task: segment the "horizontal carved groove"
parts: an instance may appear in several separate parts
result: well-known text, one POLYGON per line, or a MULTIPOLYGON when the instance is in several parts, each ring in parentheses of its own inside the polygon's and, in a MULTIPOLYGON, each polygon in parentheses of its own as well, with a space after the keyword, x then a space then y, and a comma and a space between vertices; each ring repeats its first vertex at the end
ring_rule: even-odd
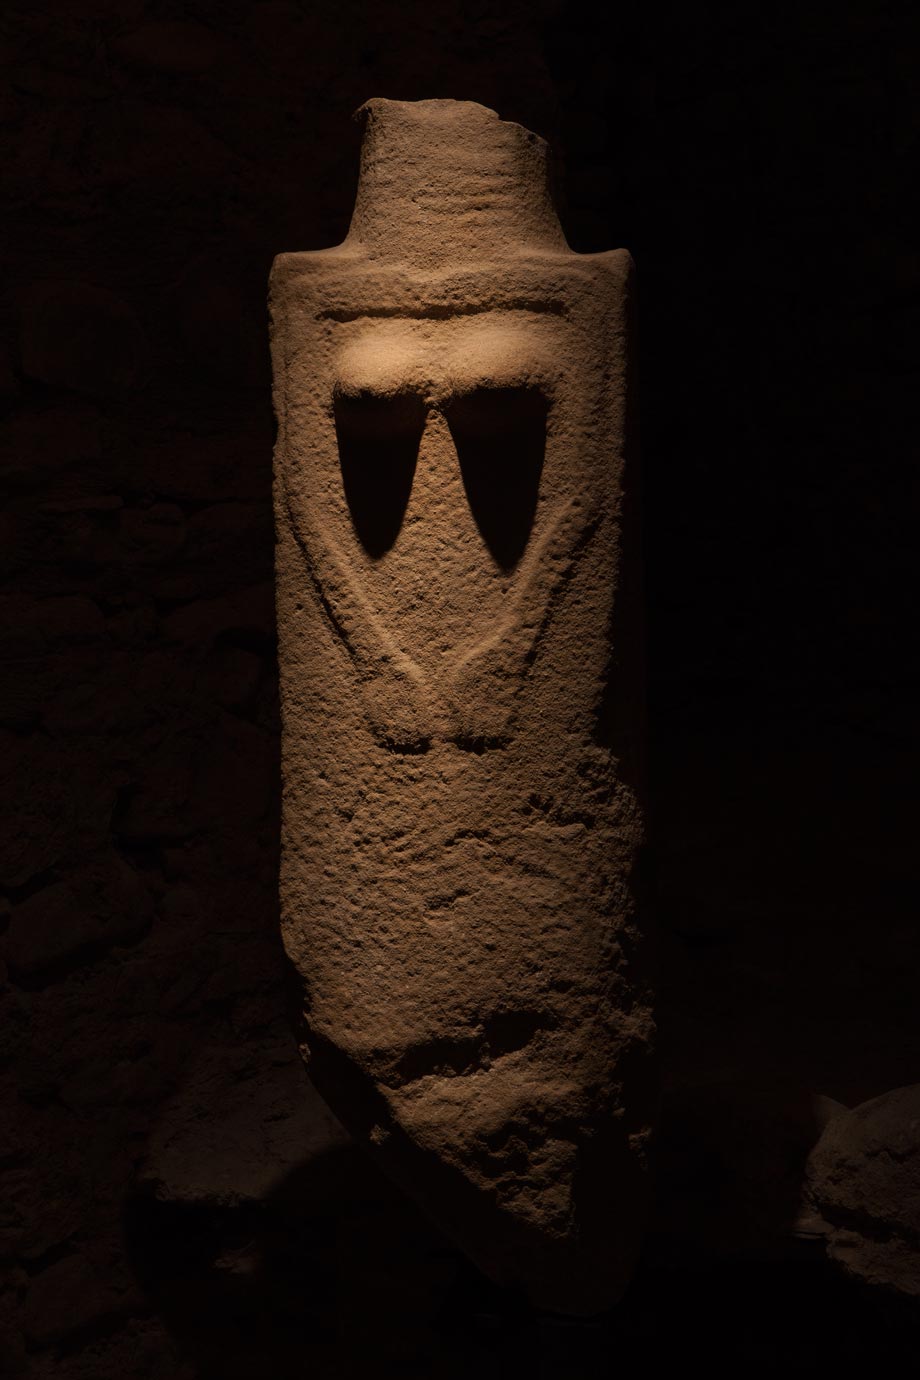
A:
POLYGON ((525 299, 497 302, 457 304, 432 303, 413 306, 408 305, 400 307, 370 306, 355 308, 324 308, 317 313, 318 319, 327 319, 339 322, 351 322, 368 318, 439 320, 459 316, 482 314, 494 311, 524 311, 566 315, 566 306, 561 300, 525 299))
POLYGON ((510 740, 509 736, 494 736, 465 734, 454 736, 453 741, 460 750, 482 756, 487 751, 501 750, 507 747, 510 740))
POLYGON ((590 810, 578 810, 568 809, 564 806, 552 801, 548 800, 536 793, 531 793, 528 800, 529 807, 540 812, 548 822, 561 828, 576 824, 581 824, 587 829, 593 829, 596 823, 596 814, 590 810))
POLYGON ((415 1082, 427 1076, 446 1077, 464 1076, 487 1069, 498 1059, 527 1047, 540 1031, 553 1029, 558 1022, 550 1012, 528 1010, 498 1012, 484 1021, 479 1031, 466 1038, 458 1039, 445 1038, 422 1042, 407 1049, 397 1064, 392 1078, 383 1079, 389 1086, 398 1087, 415 1082))
POLYGON ((379 739, 380 744, 385 750, 397 755, 423 755, 431 749, 432 744, 430 738, 407 739, 403 740, 390 736, 381 735, 379 739))

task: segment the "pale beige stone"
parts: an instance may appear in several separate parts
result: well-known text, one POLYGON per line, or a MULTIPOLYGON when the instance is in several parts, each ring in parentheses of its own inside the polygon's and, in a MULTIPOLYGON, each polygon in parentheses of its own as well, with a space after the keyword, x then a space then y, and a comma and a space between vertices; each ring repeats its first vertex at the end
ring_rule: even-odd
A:
POLYGON ((362 110, 366 128, 354 221, 342 246, 277 257, 271 283, 273 361, 279 434, 276 454, 277 584, 283 719, 283 921, 286 949, 303 984, 304 1046, 316 1084, 345 1123, 487 1273, 551 1308, 586 1313, 608 1305, 623 1288, 636 1256, 645 1213, 647 1144, 654 1101, 646 962, 631 880, 642 826, 631 776, 638 738, 632 622, 620 573, 631 533, 623 518, 629 406, 630 256, 624 251, 579 256, 568 250, 548 191, 544 142, 477 104, 373 101, 362 110))

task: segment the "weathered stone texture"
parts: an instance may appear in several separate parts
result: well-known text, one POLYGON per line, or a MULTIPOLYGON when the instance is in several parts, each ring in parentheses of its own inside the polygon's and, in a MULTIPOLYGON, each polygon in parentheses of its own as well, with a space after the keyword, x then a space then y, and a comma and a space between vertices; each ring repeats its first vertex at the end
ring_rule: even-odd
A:
POLYGON ((831 1120, 809 1158, 807 1182, 809 1197, 827 1225, 827 1254, 851 1276, 913 1297, 920 1297, 920 1084, 888 1091, 831 1120))
POLYGON ((279 256, 272 277, 277 445, 278 602, 282 673, 284 802, 282 892, 286 946, 303 981, 308 1053, 319 1087, 352 1127, 488 1272, 550 1306, 584 1312, 604 1306, 623 1288, 639 1244, 652 1096, 651 1023, 631 875, 642 828, 635 793, 609 743, 639 737, 640 721, 622 722, 636 677, 627 609, 618 599, 629 406, 630 257, 623 251, 581 257, 568 251, 548 195, 543 142, 480 106, 448 101, 370 102, 353 227, 339 249, 279 256), (604 713, 612 615, 616 714, 604 713))
MULTIPOLYGON (((498 1322, 491 1296, 446 1287, 425 1316, 457 1324, 424 1361, 389 1360, 383 1325, 388 1306, 418 1338, 424 1309, 399 1279, 410 1205, 393 1189, 384 1222, 361 1201, 363 1160, 340 1155, 337 1198, 311 1164, 309 1213, 272 1196, 264 1268, 223 1267, 245 1234, 234 1209, 205 1205, 209 1147, 232 1134, 242 1175, 277 1145, 281 1172, 310 1103, 297 1061, 272 1066, 286 1034, 278 937, 275 811, 258 816, 266 774, 278 792, 265 275, 278 246, 337 244, 349 225, 360 136, 347 117, 372 89, 414 98, 441 91, 480 101, 550 137, 564 162, 566 236, 580 250, 628 243, 641 274, 643 475, 648 519, 654 869, 662 953, 660 1040, 666 1088, 684 1103, 701 1083, 777 1077, 853 1105, 917 1079, 916 788, 913 558, 918 326, 915 190, 916 16, 873 1, 768 9, 640 5, 618 14, 616 43, 598 43, 598 6, 543 0, 373 0, 188 0, 12 0, 0 8, 5 283, 0 303, 0 663, 0 926, 0 1217, 0 1369, 39 1380, 348 1375, 332 1319, 369 1348, 354 1375, 439 1374, 454 1349, 458 1376, 576 1371, 574 1329, 562 1328, 558 1364, 544 1333, 498 1322), (8 962, 32 903, 60 884, 75 898, 63 942, 97 930, 94 896, 77 878, 114 854, 136 875, 142 929, 113 930, 26 974, 8 962), (64 1258, 89 1259, 74 1331, 24 1340, 23 1307, 42 1275, 64 1258), (155 761, 193 755, 196 798, 171 820, 157 792, 155 761), (196 1177, 160 1172, 151 1215, 135 1218, 138 1167, 168 1142, 196 1177), (366 1224, 366 1289, 338 1267, 337 1232, 366 1224), (109 1284, 129 1269, 144 1279, 144 1293, 124 1291, 133 1316, 111 1309, 109 1284), (267 1099, 292 1116, 267 1136, 261 1121, 267 1099), (241 742, 255 779, 226 779, 241 742)), ((595 1330, 600 1369, 647 1362, 649 1329, 679 1364, 694 1349, 743 1371, 809 1344, 818 1361, 853 1366, 855 1328, 866 1340, 863 1370, 879 1364, 867 1290, 829 1299, 786 1270, 701 1272, 696 1236, 670 1271, 642 1279, 609 1331, 595 1330)), ((679 1178, 664 1189, 712 1237, 711 1188, 679 1178)), ((443 1240, 434 1233, 425 1276, 448 1269, 443 1240)), ((721 1221, 739 1222, 727 1187, 721 1221)))

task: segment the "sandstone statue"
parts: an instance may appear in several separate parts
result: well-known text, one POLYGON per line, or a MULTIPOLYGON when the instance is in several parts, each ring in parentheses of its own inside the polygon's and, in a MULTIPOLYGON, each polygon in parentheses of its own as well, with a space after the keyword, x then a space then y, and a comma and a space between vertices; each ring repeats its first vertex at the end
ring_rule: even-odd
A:
POLYGON ((544 141, 475 103, 369 101, 356 206, 347 239, 336 248, 279 255, 270 279, 277 440, 276 459, 277 588, 283 723, 283 926, 286 949, 302 986, 303 1050, 316 1086, 355 1136, 487 1274, 549 1309, 590 1315, 618 1298, 636 1261, 646 1207, 648 1142, 655 1109, 647 938, 634 883, 642 826, 636 788, 641 762, 635 598, 630 339, 632 264, 626 251, 581 255, 568 250, 550 195, 544 141))

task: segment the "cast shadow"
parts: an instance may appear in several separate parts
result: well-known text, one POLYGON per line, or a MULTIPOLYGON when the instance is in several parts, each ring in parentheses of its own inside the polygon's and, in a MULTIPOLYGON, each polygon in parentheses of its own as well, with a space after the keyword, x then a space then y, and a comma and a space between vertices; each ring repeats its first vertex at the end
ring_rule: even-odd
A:
POLYGON ((608 1380, 625 1369, 684 1365, 689 1354, 746 1370, 765 1360, 786 1363, 790 1355, 811 1363, 870 1361, 877 1352, 879 1330, 906 1338, 916 1319, 912 1310, 891 1305, 832 1271, 822 1256, 774 1259, 742 1254, 727 1259, 686 1238, 667 1261, 646 1252, 622 1301, 602 1315, 575 1319, 534 1309, 518 1296, 487 1281, 353 1145, 330 1151, 289 1173, 265 1200, 241 1205, 164 1203, 148 1191, 129 1201, 125 1226, 130 1259, 153 1312, 164 1322, 195 1380, 248 1380, 265 1374, 275 1380, 407 1380, 608 1380))
POLYGON ((337 442, 344 490, 355 533, 368 555, 377 560, 393 547, 400 531, 410 496, 424 422, 424 404, 420 397, 409 391, 388 397, 365 393, 356 396, 336 395, 333 405, 337 442))
POLYGON ((453 398, 445 405, 445 414, 459 460, 464 486, 474 519, 493 558, 505 573, 512 571, 525 550, 533 524, 545 454, 548 401, 538 389, 522 386, 505 388, 480 388, 453 398))
POLYGON ((368 1374, 460 1377, 436 1329, 445 1294, 471 1269, 355 1146, 342 1146, 325 1152, 287 1174, 264 1200, 239 1203, 162 1201, 147 1185, 126 1205, 125 1236, 133 1270, 155 1313, 163 1320, 179 1352, 202 1380, 248 1380, 264 1374, 278 1380, 364 1380, 368 1374))

